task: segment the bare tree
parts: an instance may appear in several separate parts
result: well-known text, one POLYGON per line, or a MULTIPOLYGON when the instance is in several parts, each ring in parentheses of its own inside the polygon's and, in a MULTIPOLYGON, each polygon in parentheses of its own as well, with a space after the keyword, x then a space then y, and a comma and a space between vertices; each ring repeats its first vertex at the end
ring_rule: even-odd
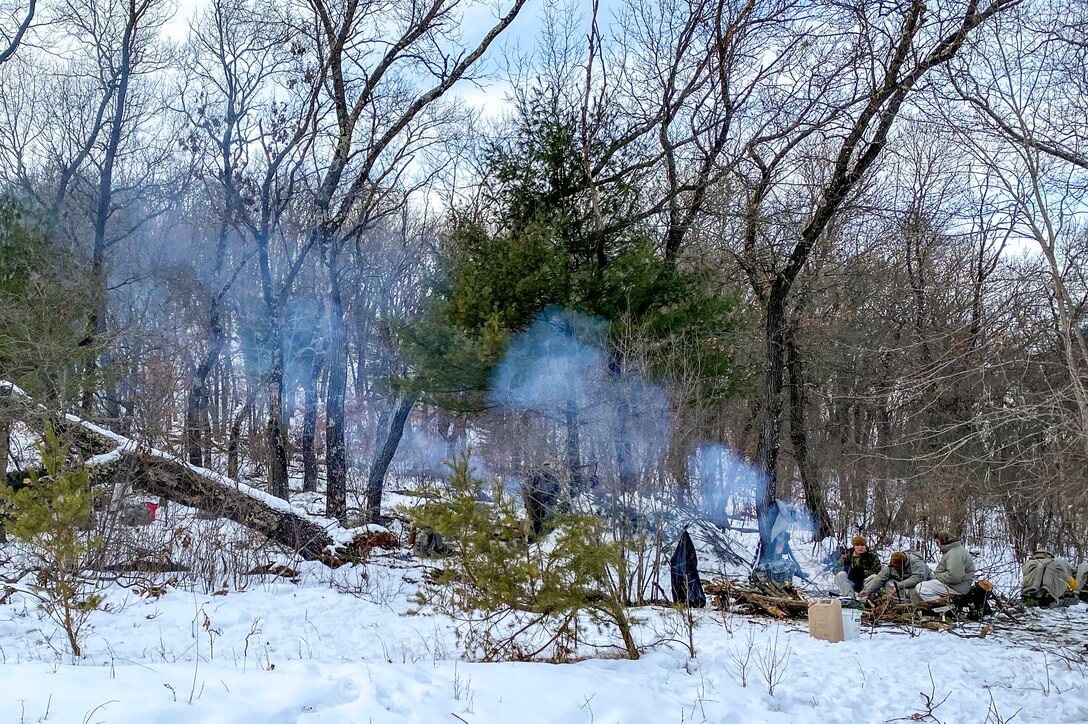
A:
POLYGON ((324 159, 312 197, 319 217, 312 234, 328 274, 330 336, 327 364, 329 377, 326 400, 326 437, 328 514, 342 518, 346 510, 347 459, 344 410, 347 391, 348 342, 341 280, 343 244, 404 203, 408 162, 414 152, 434 142, 434 126, 448 120, 437 103, 477 63, 497 37, 515 20, 526 0, 515 0, 475 45, 463 46, 457 33, 461 13, 478 8, 461 0, 431 0, 400 13, 387 13, 379 3, 351 0, 341 5, 318 0, 308 0, 302 27, 320 67, 320 79, 332 117, 321 130, 329 135, 320 148, 324 159), (379 43, 368 40, 374 36, 391 39, 379 43))
POLYGON ((1015 232, 1033 242, 1046 261, 1052 285, 1059 336, 1071 392, 1079 417, 1078 428, 1084 451, 1088 455, 1088 389, 1084 376, 1088 366, 1088 348, 1083 329, 1084 303, 1071 292, 1070 278, 1079 266, 1068 252, 1081 232, 1081 191, 1088 176, 1088 118, 1082 103, 1069 101, 1088 91, 1088 76, 1084 71, 1088 58, 1088 34, 1077 20, 1088 18, 1088 5, 1077 3, 1060 9, 1046 4, 1024 8, 1014 17, 1004 18, 977 44, 975 53, 952 74, 954 88, 974 112, 974 122, 962 115, 954 120, 963 124, 961 135, 1009 203, 1018 210, 1015 232))
POLYGON ((9 60, 15 53, 32 23, 37 9, 37 0, 28 0, 24 9, 22 1, 0 3, 0 65, 9 60))
MULTIPOLYGON (((772 507, 776 494, 784 373, 787 367, 788 307, 793 286, 832 222, 883 153, 896 120, 913 90, 929 72, 955 57, 973 30, 994 16, 1017 5, 1013 0, 999 0, 985 4, 972 0, 956 10, 931 15, 925 3, 913 2, 890 13, 862 3, 841 7, 857 29, 843 36, 826 25, 822 39, 808 29, 804 45, 794 52, 794 61, 812 69, 798 75, 799 82, 782 91, 769 92, 765 115, 745 144, 749 168, 741 177, 747 200, 740 260, 764 311, 766 367, 763 398, 763 422, 759 439, 759 467, 767 483, 757 504, 763 550, 768 550, 772 507), (818 185, 800 198, 793 198, 788 184, 798 166, 813 149, 813 144, 829 158, 818 185), (791 214, 798 228, 775 241, 775 213, 791 214)), ((823 506, 818 499, 807 498, 809 506, 823 506)))
MULTIPOLYGON (((763 87, 791 61, 788 46, 802 43, 802 37, 792 33, 790 15, 795 9, 791 0, 702 0, 687 2, 670 1, 650 4, 631 2, 621 8, 610 39, 600 28, 598 2, 593 4, 583 64, 584 83, 579 91, 581 144, 592 197, 597 187, 622 181, 642 185, 646 201, 640 213, 623 220, 628 224, 655 217, 662 226, 662 251, 666 260, 677 263, 683 246, 713 198, 711 191, 724 182, 743 156, 745 138, 738 124, 763 87), (589 151, 595 141, 605 149, 590 157, 589 151), (763 51, 770 46, 781 51, 771 56, 763 51)), ((605 236, 604 220, 598 215, 598 236, 605 236)), ((575 76, 576 69, 571 67, 565 75, 575 76)), ((569 47, 558 55, 572 55, 569 47)))
POLYGON ((190 131, 193 154, 199 154, 198 170, 218 219, 207 306, 208 347, 192 371, 186 413, 187 448, 190 461, 200 465, 202 454, 200 434, 208 403, 207 378, 227 343, 223 320, 225 298, 253 253, 229 254, 232 236, 239 232, 253 241, 264 315, 261 337, 270 362, 261 372, 268 391, 271 488, 276 495, 287 497, 287 431, 283 416, 284 376, 283 345, 284 309, 310 247, 302 245, 279 271, 269 245, 280 228, 280 220, 301 182, 302 162, 310 138, 309 121, 314 93, 290 91, 298 87, 297 47, 285 42, 286 34, 252 3, 241 0, 215 0, 192 33, 189 66, 193 79, 182 89, 179 100, 190 131))
MULTIPOLYGON (((115 198, 117 192, 115 174, 121 158, 123 141, 135 137, 136 107, 131 97, 133 77, 155 69, 157 64, 154 55, 157 30, 165 20, 164 7, 156 0, 129 0, 121 6, 90 0, 72 0, 68 6, 68 19, 74 31, 90 41, 97 61, 103 98, 108 98, 109 106, 104 118, 101 152, 90 158, 96 169, 97 187, 92 196, 92 242, 90 275, 99 288, 99 299, 88 320, 87 333, 91 348, 107 332, 107 274, 106 253, 124 234, 110 233, 110 222, 118 208, 115 198)), ((100 362, 93 356, 88 357, 87 368, 88 380, 81 405, 85 413, 91 409, 95 385, 94 378, 100 362)), ((107 400, 109 417, 117 417, 115 400, 107 400)))
MULTIPOLYGON (((2 106, 6 116, 0 148, 4 178, 51 218, 53 229, 89 260, 88 275, 98 292, 87 322, 83 407, 89 408, 99 387, 98 372, 109 357, 104 341, 108 325, 108 252, 162 212, 162 204, 150 200, 168 186, 176 186, 176 179, 166 179, 172 147, 161 142, 168 131, 154 86, 145 80, 164 66, 157 35, 166 14, 159 0, 134 0, 120 4, 86 0, 72 0, 57 7, 52 23, 40 32, 35 44, 51 48, 23 54, 2 66, 5 77, 2 106)), ((108 416, 118 417, 119 403, 114 394, 105 394, 108 416)))

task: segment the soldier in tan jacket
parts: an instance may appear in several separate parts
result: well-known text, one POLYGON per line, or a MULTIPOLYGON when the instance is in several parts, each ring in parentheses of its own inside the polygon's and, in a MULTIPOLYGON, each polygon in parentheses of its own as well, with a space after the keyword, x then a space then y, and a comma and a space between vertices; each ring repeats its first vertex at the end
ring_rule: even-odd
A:
MULTIPOLYGON (((942 558, 934 571, 934 579, 920 583, 917 588, 921 601, 933 601, 952 595, 962 595, 968 593, 973 583, 975 569, 973 557, 963 546, 960 539, 947 530, 942 530, 934 537, 942 552, 942 558)), ((940 613, 951 609, 950 605, 932 609, 940 613)))
POLYGON ((913 551, 896 551, 891 555, 888 565, 884 566, 877 575, 867 578, 865 586, 859 597, 864 599, 883 592, 904 603, 917 600, 917 585, 933 578, 933 573, 921 555, 913 551))

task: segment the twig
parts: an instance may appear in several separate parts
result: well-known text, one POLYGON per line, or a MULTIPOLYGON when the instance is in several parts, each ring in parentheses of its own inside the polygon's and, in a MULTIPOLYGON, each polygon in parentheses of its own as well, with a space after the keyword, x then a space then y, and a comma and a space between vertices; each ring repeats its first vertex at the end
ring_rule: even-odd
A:
POLYGON ((936 695, 935 690, 935 681, 933 676, 931 667, 927 666, 929 673, 931 684, 931 690, 928 696, 925 692, 920 692, 925 708, 924 710, 918 710, 912 715, 887 720, 888 722, 895 721, 920 721, 931 720, 939 724, 941 723, 934 713, 951 695, 951 690, 939 701, 935 702, 936 695))
POLYGON ((100 704, 86 714, 83 720, 83 724, 88 724, 91 718, 98 710, 103 708, 107 706, 112 703, 117 703, 118 700, 109 700, 100 704))

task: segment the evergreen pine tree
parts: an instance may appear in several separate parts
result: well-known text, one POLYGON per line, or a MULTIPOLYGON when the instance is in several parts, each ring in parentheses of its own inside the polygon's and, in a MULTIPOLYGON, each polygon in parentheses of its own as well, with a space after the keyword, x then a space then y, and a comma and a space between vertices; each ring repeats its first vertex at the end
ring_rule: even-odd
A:
POLYGON ((22 545, 32 567, 37 571, 35 582, 29 586, 29 592, 37 598, 45 614, 65 631, 72 654, 81 656, 80 634, 89 616, 102 602, 96 580, 86 574, 87 555, 102 546, 102 539, 89 530, 93 514, 93 501, 100 491, 91 489, 87 467, 70 468, 65 465, 66 449, 50 427, 46 429, 44 444, 39 446, 45 475, 39 475, 37 470, 29 470, 29 484, 14 492, 5 486, 0 486, 0 502, 8 519, 7 529, 22 545))
MULTIPOLYGON (((741 320, 737 296, 715 286, 708 270, 666 263, 651 227, 639 211, 639 194, 624 174, 601 173, 605 181, 588 179, 578 138, 576 109, 564 107, 547 91, 537 90, 520 103, 510 139, 490 142, 484 153, 486 179, 481 203, 475 208, 458 210, 444 241, 438 279, 422 320, 400 329, 400 337, 416 371, 419 386, 432 400, 456 410, 482 409, 493 369, 504 354, 510 336, 525 330, 546 307, 557 307, 599 317, 607 322, 615 340, 628 335, 631 326, 656 339, 672 338, 675 344, 659 347, 696 361, 711 393, 735 392, 741 378, 731 349, 732 333, 741 320)), ((661 357, 646 360, 656 373, 666 373, 672 360, 661 357)), ((600 159, 609 153, 606 141, 596 141, 590 153, 600 159)))
POLYGON ((406 512, 416 527, 438 533, 456 551, 447 568, 437 577, 436 584, 450 587, 446 603, 459 611, 489 613, 512 610, 541 616, 542 622, 574 620, 582 613, 615 627, 629 658, 639 658, 628 617, 615 583, 617 570, 624 564, 621 544, 608 540, 605 522, 597 516, 560 513, 550 519, 550 534, 534 542, 527 521, 523 520, 517 500, 498 485, 489 486, 472 471, 467 451, 449 463, 450 474, 448 486, 434 499, 406 512))

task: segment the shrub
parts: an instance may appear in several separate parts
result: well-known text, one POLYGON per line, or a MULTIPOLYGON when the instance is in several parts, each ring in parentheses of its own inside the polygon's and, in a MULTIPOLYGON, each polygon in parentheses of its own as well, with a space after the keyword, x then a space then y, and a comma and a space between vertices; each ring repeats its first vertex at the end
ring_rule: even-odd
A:
MULTIPOLYGON (((499 620, 510 611, 530 614, 532 621, 559 630, 549 641, 555 642, 575 630, 581 613, 615 628, 629 658, 640 656, 616 582, 624 560, 621 545, 606 541, 606 526, 601 517, 561 513, 550 519, 550 532, 535 542, 527 523, 522 519, 516 497, 506 494, 500 485, 489 486, 472 472, 467 452, 447 464, 451 472, 448 487, 439 497, 407 512, 416 527, 440 534, 456 551, 447 568, 434 580, 448 592, 441 602, 459 612, 479 615, 478 621, 499 620)), ((517 627, 500 639, 488 638, 485 658, 523 658, 538 653, 519 646, 517 637, 532 629, 531 625, 517 627)))
POLYGON ((90 532, 94 500, 100 492, 91 490, 88 471, 85 467, 67 468, 65 462, 66 452, 52 429, 45 431, 45 443, 39 446, 45 476, 32 469, 29 473, 30 484, 18 491, 2 490, 8 531, 23 544, 32 570, 37 570, 36 581, 27 588, 36 597, 46 615, 65 631, 73 655, 81 657, 80 632, 92 612, 101 604, 103 598, 97 591, 98 581, 86 575, 87 555, 103 545, 101 537, 90 532))

